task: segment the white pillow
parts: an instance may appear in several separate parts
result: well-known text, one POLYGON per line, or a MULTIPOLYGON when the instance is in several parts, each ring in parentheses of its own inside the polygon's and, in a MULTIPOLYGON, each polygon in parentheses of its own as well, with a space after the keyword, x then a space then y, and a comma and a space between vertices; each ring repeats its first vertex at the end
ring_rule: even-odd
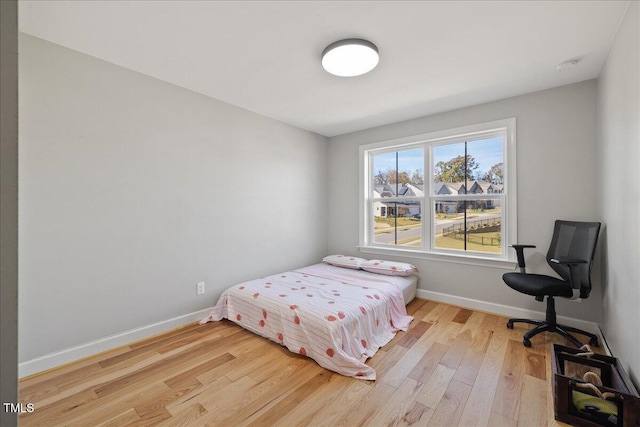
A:
POLYGON ((398 262, 379 260, 370 260, 360 264, 361 269, 374 273, 393 276, 409 276, 418 271, 416 267, 410 264, 398 262))
POLYGON ((323 261, 331 265, 347 268, 354 269, 360 269, 360 264, 367 261, 366 259, 355 257, 340 255, 331 255, 324 258, 323 261))

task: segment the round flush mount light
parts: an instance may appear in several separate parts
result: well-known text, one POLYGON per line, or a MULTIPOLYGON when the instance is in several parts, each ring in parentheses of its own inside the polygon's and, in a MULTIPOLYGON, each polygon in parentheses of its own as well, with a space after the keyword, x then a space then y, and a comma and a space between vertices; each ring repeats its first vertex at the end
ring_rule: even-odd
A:
POLYGON ((558 72, 562 72, 571 70, 576 67, 579 61, 579 59, 572 59, 561 63, 557 65, 556 69, 558 72))
POLYGON ((323 51, 322 58, 322 66, 328 72, 337 76, 346 77, 358 76, 366 73, 374 69, 379 61, 378 49, 374 44, 368 41, 359 39, 344 39, 331 44, 323 51))

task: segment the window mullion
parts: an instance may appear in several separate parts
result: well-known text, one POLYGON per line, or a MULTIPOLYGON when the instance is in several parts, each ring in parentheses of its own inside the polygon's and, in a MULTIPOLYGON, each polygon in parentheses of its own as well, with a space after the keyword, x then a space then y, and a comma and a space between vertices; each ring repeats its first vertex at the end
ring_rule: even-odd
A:
POLYGON ((435 220, 432 199, 434 192, 433 184, 434 184, 433 175, 433 148, 432 144, 425 143, 423 147, 425 152, 424 161, 424 182, 423 186, 424 190, 423 238, 423 247, 429 251, 433 250, 434 243, 433 245, 432 237, 434 234, 435 227, 434 220, 435 220))

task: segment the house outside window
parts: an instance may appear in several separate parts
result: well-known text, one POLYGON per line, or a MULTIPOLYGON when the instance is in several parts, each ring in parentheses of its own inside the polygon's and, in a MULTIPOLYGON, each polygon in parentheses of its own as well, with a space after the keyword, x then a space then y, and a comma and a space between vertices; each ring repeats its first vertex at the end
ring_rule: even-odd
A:
POLYGON ((515 118, 361 146, 360 251, 423 258, 444 258, 465 262, 469 260, 500 261, 511 261, 514 255, 507 245, 516 243, 516 223, 515 118))

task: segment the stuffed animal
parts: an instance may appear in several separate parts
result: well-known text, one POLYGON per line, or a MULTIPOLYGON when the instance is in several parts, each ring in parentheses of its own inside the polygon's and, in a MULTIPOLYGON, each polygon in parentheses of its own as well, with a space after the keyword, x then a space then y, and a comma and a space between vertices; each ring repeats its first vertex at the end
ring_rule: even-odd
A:
POLYGON ((595 392, 596 396, 578 391, 572 390, 572 402, 576 409, 582 413, 598 418, 605 419, 617 426, 618 408, 615 402, 606 399, 616 397, 613 393, 606 392, 602 393, 597 386, 602 386, 602 382, 599 376, 593 372, 586 372, 583 377, 584 383, 577 383, 576 386, 580 388, 589 389, 595 392))

